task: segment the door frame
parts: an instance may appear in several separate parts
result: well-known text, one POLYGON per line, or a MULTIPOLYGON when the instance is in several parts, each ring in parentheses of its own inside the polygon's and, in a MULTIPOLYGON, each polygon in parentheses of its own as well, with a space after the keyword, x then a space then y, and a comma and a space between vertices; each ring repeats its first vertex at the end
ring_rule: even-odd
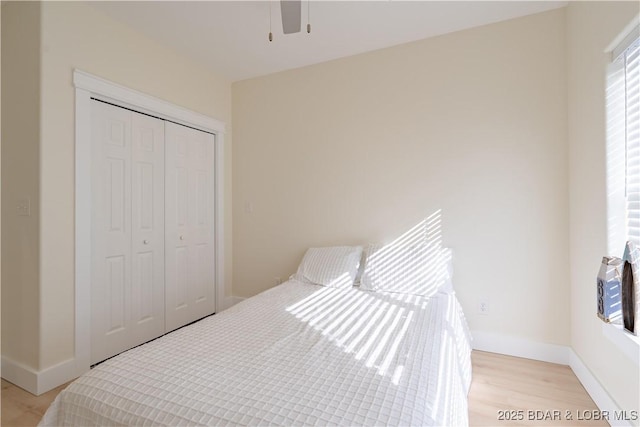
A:
POLYGON ((214 211, 214 248, 216 313, 224 308, 225 289, 224 283, 224 145, 225 123, 212 118, 79 70, 74 68, 73 81, 75 89, 75 351, 76 372, 78 376, 90 369, 91 321, 91 184, 92 171, 91 105, 92 98, 214 134, 215 138, 214 154, 215 158, 214 185, 215 190, 214 211))

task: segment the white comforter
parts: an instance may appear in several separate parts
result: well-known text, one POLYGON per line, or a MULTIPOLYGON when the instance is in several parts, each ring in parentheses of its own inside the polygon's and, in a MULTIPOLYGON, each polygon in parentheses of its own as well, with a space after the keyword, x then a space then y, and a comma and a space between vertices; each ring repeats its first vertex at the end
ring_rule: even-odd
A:
POLYGON ((468 424, 467 394, 471 376, 469 335, 459 304, 453 294, 439 294, 430 298, 329 288, 289 281, 220 313, 108 360, 81 377, 59 394, 41 421, 40 426, 139 425, 151 426, 222 425, 343 425, 462 426, 468 424))

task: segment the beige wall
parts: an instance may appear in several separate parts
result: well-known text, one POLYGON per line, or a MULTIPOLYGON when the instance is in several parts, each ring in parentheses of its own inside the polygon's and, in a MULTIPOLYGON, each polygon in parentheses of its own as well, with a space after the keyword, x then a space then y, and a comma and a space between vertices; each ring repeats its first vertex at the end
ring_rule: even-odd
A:
POLYGON ((602 334, 602 325, 596 316, 595 281, 601 259, 607 252, 607 208, 605 143, 606 139, 605 92, 605 71, 611 57, 604 51, 639 12, 638 4, 634 2, 571 2, 567 11, 568 84, 569 119, 568 124, 570 171, 570 220, 572 348, 623 410, 638 410, 640 399, 640 368, 609 342, 602 334))
POLYGON ((569 344, 568 219, 566 120, 565 13, 562 9, 233 84, 234 294, 247 297, 273 286, 275 277, 292 275, 306 248, 319 245, 354 244, 390 240, 435 211, 442 209, 444 244, 454 249, 456 287, 472 328, 555 344, 569 344), (477 315, 477 298, 486 296, 490 304, 490 316, 477 315), (245 211, 248 203, 254 208, 251 214, 245 211))
POLYGON ((2 356, 18 362, 30 368, 38 368, 39 330, 39 257, 40 184, 39 180, 40 144, 40 31, 41 9, 39 3, 23 2, 10 2, 2 6, 2 131, 2 164, 1 168, 2 194, 2 261, 4 265, 2 272, 2 356), (31 216, 18 216, 16 210, 18 198, 30 197, 31 205, 31 216))
MULTIPOLYGON (((2 7, 4 4, 0 2, 0 83, 1 81, 1 68, 2 70, 1 63, 1 38, 2 28, 1 24, 2 20, 2 7)), ((1 151, 2 142, 1 131, 2 127, 1 114, 1 100, 0 103, 0 181, 1 179, 1 151)), ((1 333, 1 324, 2 326, 1 317, 1 293, 2 295, 1 288, 1 283, 2 283, 1 279, 2 275, 1 270, 1 255, 0 258, 0 335, 1 333)), ((1 185, 0 188, 0 243, 1 241, 1 206, 2 208, 1 199, 1 185)), ((0 85, 0 100, 2 99, 1 96, 1 82, 0 85)), ((1 341, 0 337, 0 355, 1 353, 1 347, 2 349, 1 341)))
POLYGON ((274 278, 291 275, 308 246, 363 243, 390 240, 436 210, 442 209, 444 243, 455 250, 455 284, 473 329, 507 334, 549 343, 570 345, 623 409, 638 409, 638 368, 608 344, 594 315, 593 284, 600 257, 606 252, 606 210, 604 148, 604 49, 637 12, 636 3, 571 3, 567 11, 559 10, 233 84, 234 157, 231 165, 231 84, 203 67, 116 22, 84 3, 10 3, 2 7, 2 354, 36 370, 47 368, 73 356, 74 306, 74 100, 71 70, 78 68, 227 122, 226 183, 226 290, 230 296, 232 272, 235 296, 249 296, 275 285, 274 278), (31 197, 32 217, 15 215, 15 203, 22 195, 31 197), (490 316, 475 315, 478 297, 489 298, 490 316), (566 265, 571 252, 571 288, 566 265), (231 177, 234 193, 232 214, 231 177))
MULTIPOLYGON (((20 24, 26 32, 35 32, 37 41, 40 27, 42 44, 40 83, 41 98, 39 171, 35 169, 32 177, 35 181, 34 186, 40 190, 40 235, 32 244, 35 258, 40 250, 39 268, 33 268, 35 287, 40 286, 39 300, 36 293, 25 305, 35 317, 28 322, 39 322, 30 341, 40 340, 38 352, 35 361, 32 353, 29 361, 35 368, 44 369, 73 357, 74 347, 74 160, 74 88, 72 82, 72 69, 77 68, 231 124, 231 85, 228 81, 189 59, 116 22, 87 4, 72 2, 43 2, 41 26, 20 24)), ((231 132, 226 135, 226 188, 227 268, 226 287, 231 288, 231 132)), ((31 51, 35 58, 27 73, 38 72, 37 54, 41 49, 37 46, 31 51)), ((18 311, 22 309, 11 296, 6 296, 5 301, 12 301, 18 311)), ((28 126, 34 133, 38 130, 37 121, 28 126)), ((9 200, 14 189, 13 181, 7 192, 9 200)), ((23 256, 15 261, 24 262, 28 257, 23 256)), ((33 89, 37 95, 37 76, 33 89)), ((8 6, 3 15, 9 15, 8 6)), ((38 346, 30 342, 31 349, 38 346)), ((6 232, 5 241, 11 237, 6 232)))
MULTIPOLYGON (((1 68, 2 70, 1 61, 1 42, 2 24, 1 26, 2 18, 2 7, 5 4, 0 2, 0 83, 1 81, 1 68)), ((0 102, 0 181, 2 180, 1 175, 1 155, 2 139, 1 135, 2 131, 1 108, 1 100, 0 102)), ((1 293, 2 283, 1 276, 2 278, 1 265, 1 255, 0 258, 0 338, 1 336, 1 324, 2 326, 1 317, 1 304, 1 293)), ((0 188, 0 243, 1 241, 1 210, 2 206, 1 199, 1 185, 0 188)), ((0 85, 0 100, 2 99, 1 94, 1 82, 0 85)), ((2 346, 1 343, 1 337, 0 340, 0 355, 2 346)))

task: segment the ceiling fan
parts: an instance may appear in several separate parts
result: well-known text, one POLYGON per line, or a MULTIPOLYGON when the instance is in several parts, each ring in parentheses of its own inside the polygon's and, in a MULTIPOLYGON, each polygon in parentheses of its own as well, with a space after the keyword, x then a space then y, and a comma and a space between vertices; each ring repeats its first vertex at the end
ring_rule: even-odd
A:
MULTIPOLYGON (((289 34, 296 33, 301 31, 301 15, 302 13, 301 0, 280 0, 280 5, 282 21, 283 31, 284 34, 289 34)), ((311 27, 310 23, 307 23, 307 33, 311 33, 311 27)), ((269 41, 274 40, 271 30, 269 33, 269 41)), ((306 9, 309 14, 309 0, 307 0, 308 5, 306 9)), ((271 10, 270 12, 270 24, 271 22, 271 10)), ((271 0, 269 0, 270 6, 271 4, 271 0)))

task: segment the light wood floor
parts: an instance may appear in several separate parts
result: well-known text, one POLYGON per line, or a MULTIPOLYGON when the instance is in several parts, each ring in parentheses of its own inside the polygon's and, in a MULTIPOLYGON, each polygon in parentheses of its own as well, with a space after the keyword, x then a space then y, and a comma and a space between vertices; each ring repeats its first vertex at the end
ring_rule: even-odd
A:
POLYGON ((477 351, 472 351, 473 379, 469 397, 469 417, 471 426, 510 426, 525 425, 548 426, 609 426, 606 421, 584 420, 598 414, 598 409, 571 369, 567 366, 477 351), (523 420, 507 421, 498 419, 499 411, 515 411, 510 414, 518 418, 522 415, 523 420), (544 420, 545 415, 555 419, 544 420))
POLYGON ((36 426, 53 400, 54 400, 58 393, 64 389, 68 384, 62 385, 52 390, 37 397, 10 383, 2 379, 1 384, 1 406, 0 425, 4 427, 15 426, 36 426))
MULTIPOLYGON (((578 415, 583 414, 583 418, 597 408, 577 379, 569 367, 490 353, 474 351, 472 355, 473 367, 473 380, 469 397, 469 417, 471 426, 495 426, 540 425, 550 426, 567 425, 577 426, 596 425, 609 425, 603 421, 596 422, 578 421, 578 415), (522 410, 524 421, 502 421, 498 419, 499 411, 512 411, 517 418, 522 410), (560 410, 561 420, 536 420, 536 411, 543 411, 537 415, 553 414, 544 411, 560 410), (573 420, 566 420, 567 410, 573 416, 573 420), (529 411, 533 411, 533 420, 529 420, 529 411)), ((1 396, 1 425, 5 427, 22 426, 35 426, 55 397, 66 385, 61 386, 40 396, 36 397, 2 379, 1 396)))

